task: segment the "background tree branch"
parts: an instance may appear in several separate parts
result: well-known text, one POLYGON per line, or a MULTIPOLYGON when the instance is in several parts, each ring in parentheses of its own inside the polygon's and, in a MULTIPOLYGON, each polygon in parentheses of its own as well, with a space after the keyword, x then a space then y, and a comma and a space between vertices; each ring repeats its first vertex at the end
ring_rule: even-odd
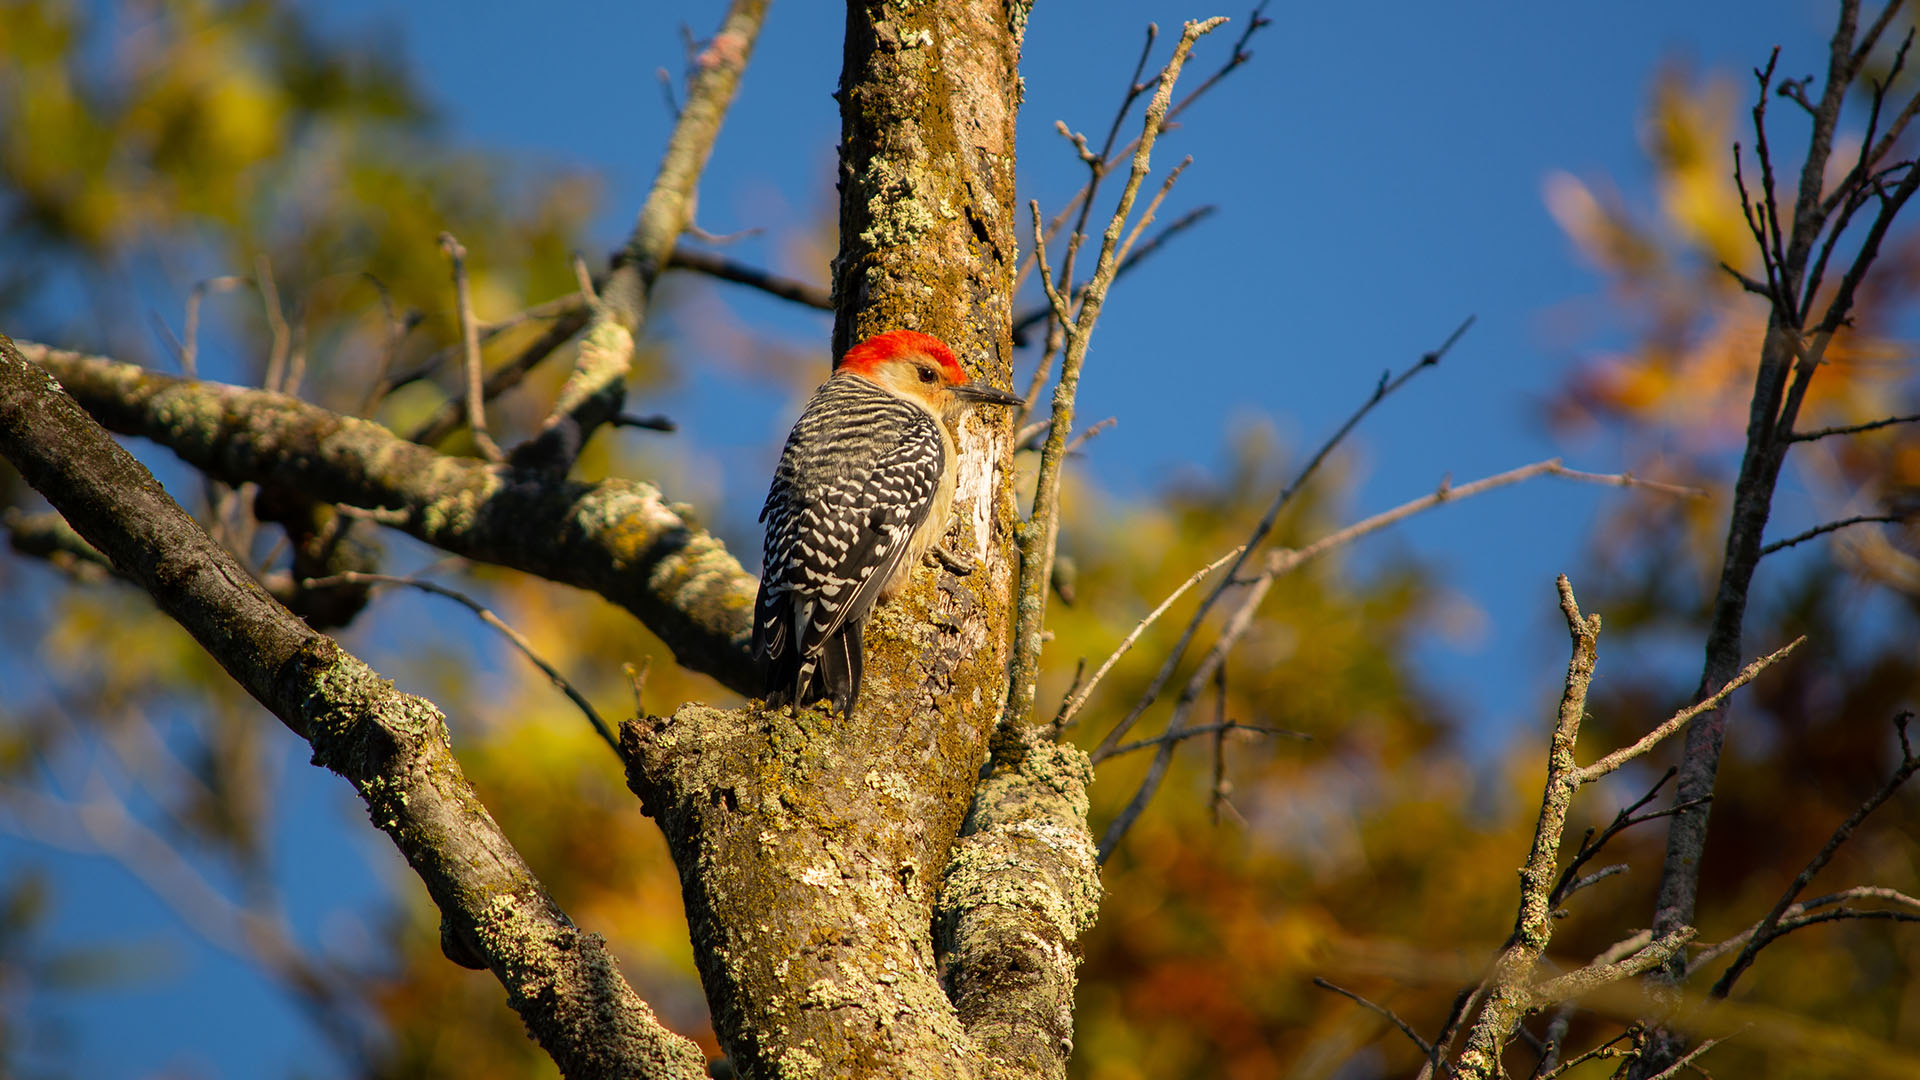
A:
POLYGON ((451 750, 444 719, 430 702, 402 693, 277 603, 163 491, 148 471, 115 443, 4 335, 0 335, 0 451, 118 570, 134 579, 253 696, 314 748, 314 761, 353 782, 377 827, 389 835, 443 911, 443 948, 457 962, 492 970, 536 1038, 569 1077, 693 1078, 705 1075, 703 1056, 690 1042, 666 1030, 625 982, 600 936, 581 930, 559 909, 475 796, 451 750))

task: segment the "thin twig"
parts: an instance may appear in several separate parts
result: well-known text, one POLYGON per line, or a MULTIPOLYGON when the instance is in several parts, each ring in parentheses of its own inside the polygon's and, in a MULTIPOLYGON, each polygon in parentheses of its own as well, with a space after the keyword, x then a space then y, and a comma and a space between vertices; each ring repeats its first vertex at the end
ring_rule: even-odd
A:
POLYGON ((1146 630, 1186 592, 1223 564, 1239 555, 1245 547, 1236 547, 1190 575, 1140 621, 1121 641, 1088 681, 1063 703, 1052 724, 1055 734, 1070 725, 1097 685, 1146 630))
POLYGON ((1663 740, 1681 729, 1696 716, 1716 708, 1736 690, 1745 685, 1767 668, 1791 653, 1807 639, 1802 635, 1776 651, 1750 663, 1737 675, 1712 695, 1679 711, 1666 721, 1632 744, 1605 756, 1578 771, 1577 778, 1579 784, 1590 783, 1616 770, 1626 763, 1646 753, 1663 740))
POLYGON ((669 432, 678 431, 677 423, 667 416, 658 414, 642 415, 623 413, 613 419, 614 426, 669 432))
POLYGON ((382 279, 367 271, 363 276, 375 290, 379 298, 384 318, 384 333, 374 372, 358 410, 358 416, 370 418, 392 388, 391 377, 393 364, 406 337, 417 324, 419 317, 417 312, 411 312, 405 317, 401 316, 390 290, 382 279))
POLYGON ((183 372, 189 378, 198 378, 198 343, 201 305, 204 297, 209 292, 224 293, 249 284, 248 278, 231 275, 224 275, 201 280, 193 286, 188 295, 180 357, 183 372))
POLYGON ((623 671, 627 675, 634 700, 635 717, 647 716, 644 704, 644 692, 647 680, 651 670, 653 659, 650 654, 642 658, 641 664, 637 666, 629 662, 623 664, 623 671))
MULTIPOLYGON (((521 383, 530 372, 588 325, 589 308, 579 304, 576 292, 559 299, 565 302, 567 309, 554 317, 554 321, 540 337, 526 346, 513 358, 497 367, 489 374, 483 387, 482 400, 490 401, 521 383)), ((446 402, 408 436, 408 440, 425 445, 436 445, 463 425, 466 411, 459 399, 446 402)), ((421 370, 437 369, 440 353, 421 370)), ((399 379, 394 385, 402 385, 407 380, 399 379)))
POLYGON ((291 337, 272 269, 270 259, 263 253, 256 258, 255 282, 260 292, 264 310, 271 332, 271 344, 263 388, 275 392, 284 392, 285 368, 291 337))
MULTIPOLYGON (((1219 18, 1188 22, 1167 64, 1161 71, 1146 111, 1141 136, 1117 205, 1103 233, 1097 262, 1076 310, 1070 311, 1059 290, 1072 291, 1071 267, 1075 246, 1070 242, 1066 264, 1068 268, 1057 289, 1041 259, 1043 285, 1066 334, 1067 342, 1053 396, 1051 426, 1041 455, 1032 510, 1020 536, 1022 570, 1019 581, 1016 620, 1005 717, 1012 724, 1026 723, 1032 714, 1037 687, 1043 624, 1057 544, 1061 466, 1073 417, 1079 377, 1093 331, 1117 271, 1122 233, 1133 211, 1138 192, 1151 167, 1151 155, 1176 82, 1196 40, 1226 21, 1219 18)), ((1037 249, 1041 244, 1038 203, 1031 204, 1037 249)))
MULTIPOLYGON (((1458 487, 1444 485, 1436 492, 1357 523, 1299 549, 1280 549, 1270 552, 1261 572, 1248 582, 1233 577, 1240 565, 1239 561, 1222 583, 1247 585, 1237 608, 1228 618, 1214 644, 1193 671, 1175 705, 1166 730, 1179 731, 1205 683, 1251 626, 1253 617, 1276 578, 1333 549, 1425 509, 1542 475, 1555 475, 1615 486, 1648 486, 1672 492, 1696 494, 1689 489, 1635 479, 1629 474, 1595 474, 1566 469, 1554 458, 1458 487)), ((1103 834, 1100 850, 1102 859, 1109 856, 1156 792, 1169 767, 1176 740, 1163 745, 1132 799, 1103 834)), ((1095 765, 1113 753, 1108 739, 1092 752, 1095 765)), ((1197 615, 1187 628, 1190 635, 1200 620, 1197 615)))
POLYGON ((1711 998, 1726 998, 1734 983, 1753 961, 1758 952, 1783 932, 1777 928, 1797 897, 1869 815, 1887 800, 1920 769, 1920 758, 1914 755, 1907 734, 1906 725, 1912 714, 1902 712, 1894 720, 1902 752, 1901 762, 1882 787, 1862 802, 1834 832, 1822 849, 1809 861, 1784 892, 1773 908, 1750 933, 1746 946, 1708 992, 1711 998))
POLYGON ((1063 453, 1071 455, 1087 442, 1104 431, 1117 425, 1118 421, 1117 417, 1109 417, 1088 427, 1068 442, 1063 453))
POLYGON ((1433 492, 1357 522, 1299 549, 1280 549, 1270 553, 1268 563, 1269 573, 1284 574, 1325 553, 1429 509, 1542 476, 1552 476, 1610 486, 1644 488, 1679 497, 1704 498, 1707 493, 1697 489, 1637 478, 1630 473, 1600 474, 1566 468, 1558 458, 1523 466, 1461 485, 1453 486, 1445 482, 1433 492))
POLYGON ((1343 988, 1319 976, 1315 976, 1312 981, 1315 986, 1339 994, 1372 1011, 1389 1021, 1418 1047, 1424 1056, 1431 1056, 1434 1051, 1433 1045, 1421 1038, 1413 1028, 1392 1011, 1353 992, 1343 988))
POLYGON ((1093 753, 1096 762, 1122 739, 1164 688, 1176 669, 1206 616, 1238 575, 1246 560, 1271 532, 1282 510, 1352 430, 1380 403, 1420 372, 1436 365, 1472 324, 1475 319, 1470 315, 1440 347, 1427 353, 1396 377, 1383 376, 1370 397, 1326 440, 1289 484, 1280 491, 1241 550, 1230 571, 1205 599, 1145 692, 1129 713, 1105 737, 1093 753))
MULTIPOLYGON (((1195 208, 1175 219, 1124 257, 1115 276, 1117 281, 1151 256, 1159 251, 1171 240, 1218 211, 1217 205, 1209 204, 1195 208)), ((1013 344, 1018 347, 1028 344, 1028 333, 1036 326, 1045 321, 1052 312, 1051 305, 1041 304, 1014 318, 1011 331, 1013 344)), ((1030 394, 1030 400, 1037 399, 1037 389, 1030 394)))
MULTIPOLYGON (((1920 900, 1891 888, 1875 886, 1857 886, 1823 896, 1789 905, 1775 925, 1776 937, 1805 925, 1812 925, 1811 921, 1802 921, 1804 917, 1820 908, 1853 900, 1879 900, 1909 907, 1912 913, 1842 908, 1835 912, 1824 913, 1825 919, 1844 918, 1890 917, 1905 921, 1920 921, 1920 900)), ((1690 976, 1752 940, 1754 934, 1762 929, 1763 923, 1757 921, 1754 926, 1693 956, 1689 961, 1687 971, 1690 976)))
POLYGON ((1648 1080, 1671 1080, 1679 1074, 1680 1070, 1686 1067, 1707 1051, 1724 1040, 1720 1039, 1708 1038, 1658 1073, 1648 1078, 1648 1080))
POLYGON ((1635 1037, 1636 1029, 1630 1028, 1587 1051, 1556 1066, 1550 1066, 1547 1071, 1536 1073, 1535 1080, 1553 1080, 1564 1075, 1571 1069, 1588 1061, 1617 1056, 1623 1051, 1614 1049, 1616 1043, 1635 1037))
POLYGON ((1803 532, 1792 537, 1770 543, 1761 548, 1759 554, 1762 556, 1791 547, 1825 534, 1857 524, 1870 523, 1900 523, 1905 521, 1906 517, 1902 515, 1878 514, 1880 515, 1858 515, 1826 523, 1803 532))
POLYGON ((1229 721, 1227 717, 1228 686, 1225 665, 1215 673, 1215 721, 1212 744, 1212 780, 1209 805, 1213 823, 1218 826, 1222 807, 1232 808, 1229 799, 1231 785, 1226 776, 1225 750, 1229 721))
POLYGON ((1791 442, 1808 442, 1832 436, 1839 436, 1866 432, 1893 425, 1920 421, 1920 413, 1886 418, 1865 423, 1840 427, 1830 427, 1802 433, 1795 433, 1789 437, 1791 442))
POLYGON ((1116 749, 1109 757, 1116 757, 1138 750, 1211 734, 1222 734, 1234 731, 1244 731, 1256 734, 1288 737, 1302 741, 1312 741, 1309 735, 1296 731, 1228 720, 1209 724, 1195 726, 1149 738, 1129 742, 1116 749))
POLYGON ((750 287, 776 297, 819 310, 829 311, 833 309, 830 290, 750 266, 714 253, 675 246, 668 259, 666 268, 698 272, 725 281, 750 287))
POLYGON ((485 460, 496 463, 504 461, 504 455, 487 431, 484 412, 480 340, 471 297, 470 285, 466 265, 466 248, 449 232, 443 231, 439 236, 440 246, 450 259, 457 304, 464 359, 467 417, 476 444, 485 460))
POLYGON ((359 572, 348 572, 302 580, 302 588, 316 589, 345 584, 396 585, 411 587, 456 601, 464 606, 504 636, 583 712, 596 731, 618 756, 619 748, 617 737, 583 694, 552 665, 542 658, 527 639, 483 605, 462 593, 437 583, 419 578, 359 572))

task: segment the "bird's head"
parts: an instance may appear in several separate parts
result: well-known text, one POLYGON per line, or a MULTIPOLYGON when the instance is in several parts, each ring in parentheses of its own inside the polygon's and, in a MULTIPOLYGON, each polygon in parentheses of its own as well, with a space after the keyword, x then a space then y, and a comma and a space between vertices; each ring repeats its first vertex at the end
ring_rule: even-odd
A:
POLYGON ((1023 405, 1021 397, 969 379, 946 343, 933 336, 913 331, 897 330, 876 335, 847 350, 835 372, 861 376, 899 394, 925 402, 934 413, 953 421, 965 407, 976 404, 1023 405))

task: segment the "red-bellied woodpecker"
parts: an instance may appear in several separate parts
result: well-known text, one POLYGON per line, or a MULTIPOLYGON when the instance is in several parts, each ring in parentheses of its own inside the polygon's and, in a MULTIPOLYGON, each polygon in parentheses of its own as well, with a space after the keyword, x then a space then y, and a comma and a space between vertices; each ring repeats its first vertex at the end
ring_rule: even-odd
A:
POLYGON ((829 700, 842 715, 850 715, 858 698, 863 662, 862 630, 874 606, 903 590, 921 559, 933 550, 946 528, 955 486, 957 455, 949 425, 974 403, 1021 404, 1021 398, 970 380, 943 341, 911 330, 878 334, 848 351, 831 377, 814 393, 789 435, 760 518, 766 523, 763 571, 753 626, 753 655, 761 667, 769 706, 829 700))

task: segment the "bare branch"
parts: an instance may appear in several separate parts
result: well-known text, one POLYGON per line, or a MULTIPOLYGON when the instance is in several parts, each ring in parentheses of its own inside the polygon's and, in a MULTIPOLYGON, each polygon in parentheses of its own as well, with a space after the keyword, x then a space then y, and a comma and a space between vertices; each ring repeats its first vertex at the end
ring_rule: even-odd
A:
POLYGON ((1653 1075, 1649 1080, 1671 1080, 1679 1075, 1680 1071, 1688 1066, 1707 1051, 1724 1040, 1711 1038, 1705 1040, 1658 1073, 1653 1075))
POLYGON ((1877 515, 1858 515, 1822 524, 1789 538, 1767 544, 1760 549, 1761 556, 1792 547, 1825 534, 1857 524, 1870 523, 1900 523, 1907 519, 1902 515, 1881 514, 1877 515))
POLYGON ((1268 555, 1268 573, 1285 574, 1323 554, 1427 510, 1541 476, 1553 476, 1611 486, 1644 488, 1688 498, 1705 498, 1705 491, 1636 478, 1631 473, 1597 474, 1567 468, 1556 458, 1523 466, 1456 487, 1444 482, 1434 492, 1357 522, 1301 548, 1277 550, 1268 555))
POLYGON ((1116 757, 1141 749, 1163 745, 1209 734, 1221 735, 1233 731, 1244 731, 1256 734, 1282 736, 1311 742, 1311 736, 1295 731, 1228 720, 1185 728, 1158 736, 1129 742, 1117 748, 1109 757, 1116 757))
POLYGON ((1499 1055, 1536 999, 1531 986, 1533 971, 1551 939, 1555 863, 1572 797, 1580 786, 1574 752, 1597 657, 1597 638, 1602 626, 1598 615, 1582 615, 1568 579, 1562 574, 1556 583, 1572 646, 1560 706, 1551 739, 1542 800, 1530 851, 1520 871, 1520 897, 1514 930, 1483 983, 1485 1000, 1457 1064, 1459 1074, 1473 1079, 1500 1076, 1499 1055))
POLYGON ((1870 431, 1893 425, 1920 421, 1920 413, 1886 418, 1861 424, 1838 427, 1830 427, 1802 433, 1794 433, 1789 441, 1798 442, 1812 441, 1828 437, 1846 435, 1870 431))
POLYGON ((1785 931, 1780 927, 1795 899, 1872 812, 1884 803, 1920 769, 1920 758, 1914 755, 1907 736, 1906 725, 1912 714, 1902 713, 1894 719, 1902 751, 1900 764, 1884 784, 1857 807, 1799 873, 1764 919, 1749 932, 1747 944, 1709 992, 1711 998, 1725 998, 1742 973, 1751 965, 1759 951, 1785 931))
POLYGON ((1475 321, 1470 315, 1439 348, 1427 353, 1396 377, 1383 376, 1372 395, 1325 441, 1292 481, 1278 493, 1223 579, 1204 600, 1138 703, 1104 738, 1093 754, 1096 764, 1121 740, 1165 687, 1208 613, 1236 578, 1251 553, 1269 536, 1282 510, 1303 487, 1340 443, 1375 407, 1421 371, 1434 367, 1475 321))
MULTIPOLYGON (((1032 712, 1037 688, 1043 624, 1058 536, 1058 507, 1061 466, 1072 421, 1079 378, 1092 333, 1117 270, 1122 231, 1131 215, 1138 192, 1150 169, 1151 153, 1177 80, 1195 41, 1227 20, 1218 18, 1187 23, 1150 100, 1130 171, 1117 206, 1105 229, 1096 266, 1076 311, 1070 317, 1065 302, 1043 267, 1043 283, 1067 334, 1067 343, 1053 397, 1052 425, 1041 458, 1031 514, 1020 535, 1021 566, 1006 715, 1010 723, 1026 723, 1032 712)), ((1071 290, 1072 246, 1059 288, 1071 290)), ((1034 206, 1036 233, 1039 218, 1034 206)))
POLYGON ((1609 754, 1578 771, 1577 778, 1580 784, 1590 783, 1616 770, 1627 762, 1644 754, 1700 714, 1716 708, 1736 690, 1745 685, 1771 665, 1787 656, 1807 639, 1803 635, 1772 653, 1750 663, 1734 678, 1709 697, 1683 709, 1631 745, 1609 754))
POLYGON ((438 241, 451 262, 461 334, 464 362, 467 418, 476 444, 486 460, 497 463, 505 457, 487 431, 484 414, 481 351, 466 265, 466 249, 451 233, 442 231, 438 241))
MULTIPOLYGON (((1819 916, 1826 920, 1842 918, 1886 918, 1898 921, 1920 921, 1920 900, 1890 888, 1871 886, 1857 886, 1820 897, 1788 905, 1773 928, 1776 937, 1814 922, 1805 916, 1821 908, 1854 900, 1880 900, 1909 908, 1908 912, 1844 908, 1819 916)), ((1693 956, 1689 961, 1687 973, 1692 976, 1727 954, 1746 945, 1764 927, 1764 919, 1748 929, 1693 956)))
POLYGON ((1117 425, 1118 421, 1117 417, 1109 417, 1091 425, 1067 442, 1063 452, 1068 455, 1074 454, 1079 448, 1102 432, 1117 425))
POLYGON ((1698 934, 1693 927, 1685 927, 1672 934, 1652 942, 1625 959, 1609 963, 1596 963, 1536 985, 1531 992, 1531 1000, 1536 1006, 1574 1000, 1612 983, 1640 974, 1662 964, 1675 955, 1698 934))
MULTIPOLYGON (((1804 396, 1831 339, 1850 316, 1854 296, 1875 260, 1894 218, 1920 184, 1920 170, 1907 168, 1894 191, 1884 190, 1884 179, 1858 175, 1855 191, 1830 204, 1824 187, 1843 104, 1858 69, 1859 2, 1842 0, 1829 46, 1826 80, 1818 102, 1804 100, 1812 121, 1791 219, 1791 236, 1781 241, 1782 218, 1772 197, 1771 166, 1764 123, 1765 97, 1774 63, 1758 74, 1762 97, 1754 106, 1756 141, 1768 195, 1766 217, 1765 241, 1758 243, 1775 300, 1755 373, 1747 427, 1748 437, 1734 490, 1723 563, 1714 595, 1699 692, 1726 682, 1740 663, 1747 602, 1774 493, 1804 396), (1874 221, 1811 336, 1802 333, 1818 282, 1808 272, 1809 256, 1835 242, 1865 187, 1879 204, 1874 221), (1827 210, 1840 206, 1838 221, 1827 210)), ((1694 920, 1710 815, 1700 807, 1672 817, 1654 911, 1654 927, 1661 935, 1694 920)), ((1712 793, 1727 728, 1725 716, 1714 711, 1688 727, 1677 792, 1680 802, 1693 803, 1712 793)), ((1652 1020, 1647 1050, 1631 1072, 1639 1080, 1675 1061, 1685 1046, 1686 1035, 1652 1020)), ((1669 964, 1659 976, 1660 986, 1670 988, 1684 975, 1683 965, 1669 964)))
POLYGON ((615 426, 651 430, 670 433, 678 430, 677 422, 664 415, 657 414, 641 416, 633 414, 623 413, 614 418, 612 422, 615 426))
POLYGON ((270 262, 264 253, 256 258, 255 284, 260 291, 264 312, 271 330, 271 342, 263 388, 275 392, 286 392, 286 363, 291 341, 291 335, 270 262))
MULTIPOLYGON (((1205 684, 1252 624, 1252 618, 1276 578, 1337 547, 1409 516, 1414 512, 1542 475, 1555 475, 1618 486, 1647 486, 1694 495, 1690 489, 1634 479, 1630 474, 1612 475, 1585 473, 1564 468, 1556 459, 1524 467, 1455 488, 1444 485, 1434 493, 1350 526, 1303 548, 1271 551, 1261 572, 1250 581, 1237 581, 1247 586, 1235 611, 1229 616, 1217 640, 1194 670, 1175 704, 1166 731, 1179 732, 1205 684)), ((1156 792, 1167 770, 1178 739, 1162 741, 1160 750, 1133 798, 1102 834, 1101 859, 1108 857, 1156 792)), ((1112 734, 1092 754, 1096 764, 1115 753, 1112 734)), ((1237 583, 1231 572, 1215 590, 1216 597, 1226 584, 1237 583)), ((1198 624, 1205 610, 1189 624, 1189 635, 1198 624)))
POLYGON ((578 707, 596 731, 618 756, 619 748, 617 737, 583 694, 552 665, 541 657, 526 638, 485 606, 462 593, 432 581, 419 578, 360 572, 348 572, 303 581, 301 586, 311 589, 347 584, 406 586, 454 600, 466 607, 488 625, 498 631, 578 707))
MULTIPOLYGON (((518 354, 492 371, 483 383, 482 400, 491 401, 518 385, 530 372, 581 331, 589 321, 590 309, 579 303, 577 293, 561 298, 567 306, 541 336, 521 349, 518 354)), ((433 447, 466 423, 466 411, 461 400, 457 398, 446 402, 408 435, 409 441, 433 447)), ((396 387, 437 367, 452 352, 444 352, 431 359, 417 372, 395 381, 396 387)), ((482 331, 483 341, 490 335, 482 331)))
POLYGON ((1389 1021, 1418 1047, 1424 1056, 1431 1056, 1434 1051, 1433 1046, 1419 1036, 1414 1029, 1392 1011, 1353 992, 1339 986, 1321 977, 1315 976, 1312 981, 1315 986, 1339 994, 1372 1011, 1389 1021))
POLYGON ((1101 680, 1133 645, 1144 631, 1171 607, 1186 592, 1223 564, 1241 554, 1245 547, 1236 547, 1189 576, 1139 622, 1121 641, 1088 681, 1064 701, 1052 724, 1056 733, 1071 724, 1101 680))
POLYGON ((567 471, 593 431, 621 413, 636 334, 645 321, 650 291, 680 236, 693 221, 696 188, 763 23, 768 0, 733 0, 720 30, 696 60, 697 68, 650 192, 626 244, 601 289, 602 308, 595 313, 579 346, 577 364, 535 439, 515 449, 514 459, 526 465, 556 472, 567 471))
MULTIPOLYGON (((1123 258, 1115 275, 1116 281, 1163 248, 1168 242, 1216 212, 1217 206, 1209 204, 1191 210, 1174 220, 1123 258)), ((1045 321, 1052 312, 1051 304, 1036 307, 1016 317, 1012 325, 1013 344, 1017 347, 1028 344, 1027 334, 1034 327, 1045 321)), ((1037 397, 1037 391, 1029 396, 1031 400, 1037 397)))
POLYGON ((635 481, 529 483, 500 467, 442 454, 399 438, 383 427, 270 393, 180 379, 109 360, 28 344, 21 347, 104 425, 118 432, 153 438, 205 473, 233 483, 260 481, 354 509, 343 511, 397 528, 452 554, 514 568, 600 593, 634 613, 672 649, 677 661, 747 694, 760 687, 747 648, 756 578, 742 570, 717 539, 688 522, 655 486, 635 481))
POLYGON ((91 543, 132 576, 252 695, 313 746, 315 761, 348 777, 438 903, 444 916, 443 947, 456 961, 490 967, 536 1038, 567 1074, 686 1078, 704 1076, 704 1057, 691 1042, 667 1031, 621 977, 601 938, 580 931, 556 905, 476 798, 450 750, 443 718, 431 704, 402 693, 266 596, 229 554, 211 541, 135 459, 104 433, 4 336, 0 336, 0 450, 91 543))
POLYGON ((832 311, 832 302, 830 290, 746 265, 715 253, 675 246, 668 259, 666 268, 694 271, 722 280, 750 287, 776 297, 819 310, 832 311))

